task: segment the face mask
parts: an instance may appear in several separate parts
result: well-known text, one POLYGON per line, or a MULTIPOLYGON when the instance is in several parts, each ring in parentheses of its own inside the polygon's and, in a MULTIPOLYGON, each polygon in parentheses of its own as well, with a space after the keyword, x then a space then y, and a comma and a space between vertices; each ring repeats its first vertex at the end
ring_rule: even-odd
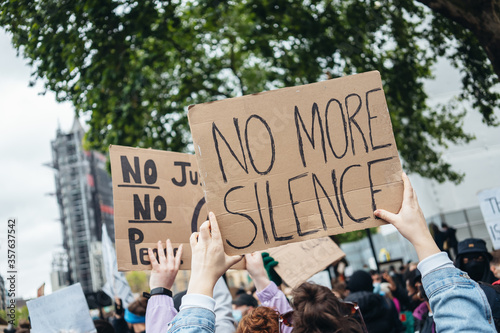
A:
POLYGON ((373 293, 378 294, 382 293, 381 292, 381 283, 377 282, 375 283, 373 283, 373 293))
POLYGON ((242 314, 241 310, 232 310, 232 315, 236 322, 239 323, 239 322, 242 318, 242 314))
POLYGON ((485 271, 485 263, 483 262, 479 262, 472 260, 472 261, 465 264, 464 265, 464 271, 467 272, 470 277, 475 281, 480 281, 485 271))

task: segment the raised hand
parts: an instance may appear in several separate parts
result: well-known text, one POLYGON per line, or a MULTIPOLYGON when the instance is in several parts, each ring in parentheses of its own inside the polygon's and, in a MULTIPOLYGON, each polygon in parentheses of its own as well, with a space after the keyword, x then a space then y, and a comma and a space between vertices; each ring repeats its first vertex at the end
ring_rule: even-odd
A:
POLYGON ((411 185, 410 181, 406 174, 403 172, 402 177, 404 185, 404 189, 402 206, 398 214, 391 213, 382 209, 378 209, 373 213, 376 216, 395 226, 398 231, 413 244, 418 255, 420 261, 433 254, 441 252, 440 251, 431 235, 418 202, 417 196, 411 185))
POLYGON ((209 214, 209 221, 204 222, 200 228, 200 232, 193 233, 190 238, 190 242, 192 251, 191 272, 191 276, 187 293, 189 294, 193 293, 206 295, 212 297, 215 284, 220 277, 227 271, 227 269, 242 259, 242 256, 229 256, 225 254, 221 234, 215 215, 211 211, 209 214))
POLYGON ((260 252, 256 252, 245 255, 246 263, 246 268, 248 272, 253 280, 258 291, 261 291, 266 288, 269 284, 270 280, 264 266, 263 260, 262 256, 260 252))
POLYGON ((157 260, 152 249, 148 247, 149 258, 152 264, 152 269, 150 279, 150 288, 151 290, 158 287, 162 287, 171 290, 180 266, 182 253, 182 243, 179 247, 175 257, 171 242, 168 238, 166 241, 166 255, 161 241, 158 241, 158 255, 159 263, 157 260))

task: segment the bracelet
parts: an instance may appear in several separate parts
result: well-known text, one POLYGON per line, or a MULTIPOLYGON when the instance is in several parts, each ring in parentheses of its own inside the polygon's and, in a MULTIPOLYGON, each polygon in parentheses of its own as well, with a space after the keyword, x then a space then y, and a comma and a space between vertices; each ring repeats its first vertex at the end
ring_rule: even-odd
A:
POLYGON ((173 295, 172 292, 168 289, 162 287, 159 287, 152 289, 150 293, 144 292, 143 291, 143 296, 148 299, 152 296, 159 295, 166 295, 170 297, 174 296, 173 295))

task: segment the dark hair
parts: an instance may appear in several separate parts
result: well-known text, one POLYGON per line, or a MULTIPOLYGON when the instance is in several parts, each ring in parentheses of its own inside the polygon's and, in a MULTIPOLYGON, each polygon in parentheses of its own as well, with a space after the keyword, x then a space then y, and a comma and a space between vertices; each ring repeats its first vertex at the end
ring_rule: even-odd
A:
POLYGON ((31 328, 29 320, 25 319, 20 319, 18 323, 18 328, 24 328, 29 329, 31 328))
POLYGON ((267 307, 261 306, 254 309, 244 316, 239 323, 237 328, 236 333, 250 333, 254 332, 273 333, 279 333, 279 328, 278 313, 274 309, 267 307))
POLYGON ((342 302, 326 287, 311 283, 305 282, 292 291, 293 303, 294 312, 292 318, 294 333, 311 333, 334 332, 342 333, 351 332, 362 332, 361 326, 353 317, 344 315, 345 313, 342 302))
POLYGON ((187 290, 185 290, 178 293, 177 293, 173 296, 173 300, 174 306, 178 313, 180 311, 180 307, 182 303, 182 298, 187 294, 187 290))
POLYGON ((140 297, 129 305, 128 310, 132 313, 138 316, 145 316, 148 299, 142 296, 140 296, 140 297))
POLYGON ((491 251, 492 258, 490 262, 490 265, 495 265, 495 266, 500 264, 500 250, 496 250, 492 252, 491 251))
POLYGON ((97 331, 97 333, 115 333, 115 331, 112 325, 108 322, 104 320, 98 319, 99 320, 94 320, 94 325, 97 331))

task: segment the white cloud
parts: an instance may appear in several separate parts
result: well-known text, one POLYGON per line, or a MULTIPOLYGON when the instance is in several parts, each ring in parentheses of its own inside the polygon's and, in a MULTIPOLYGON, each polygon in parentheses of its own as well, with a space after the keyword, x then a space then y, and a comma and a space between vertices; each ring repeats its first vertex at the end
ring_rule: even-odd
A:
POLYGON ((27 61, 16 56, 16 52, 10 43, 10 36, 0 31, 0 107, 1 120, 0 131, 0 275, 6 276, 6 242, 7 220, 10 216, 19 218, 18 231, 18 293, 25 297, 34 297, 39 286, 45 282, 50 293, 50 276, 52 253, 57 250, 62 242, 61 227, 58 221, 59 211, 55 197, 46 194, 55 191, 53 170, 41 164, 52 161, 50 141, 54 139, 59 122, 63 130, 70 130, 75 112, 69 103, 60 104, 56 102, 53 93, 48 93, 44 96, 38 95, 43 89, 41 83, 31 89, 28 85, 30 78, 31 69, 25 65, 27 61))

